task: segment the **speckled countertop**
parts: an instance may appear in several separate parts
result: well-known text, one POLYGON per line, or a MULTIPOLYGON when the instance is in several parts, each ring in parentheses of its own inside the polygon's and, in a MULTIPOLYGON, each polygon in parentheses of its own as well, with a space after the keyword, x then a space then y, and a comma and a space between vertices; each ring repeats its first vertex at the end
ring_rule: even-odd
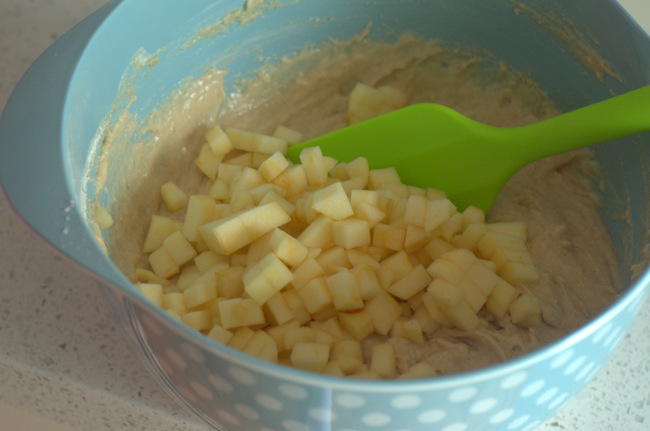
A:
MULTIPOLYGON (((0 193, 0 431, 65 430, 180 430, 195 431, 209 429, 187 413, 159 387, 131 351, 112 320, 94 281, 76 266, 53 252, 31 234, 11 211, 5 198, 0 193)), ((627 430, 650 430, 650 302, 647 302, 629 332, 611 359, 582 392, 538 431, 570 430, 585 431, 627 430)), ((102 5, 106 0, 0 0, 0 111, 20 77, 41 52, 61 34, 102 5)), ((650 29, 650 7, 647 0, 620 0, 646 29, 650 29)))

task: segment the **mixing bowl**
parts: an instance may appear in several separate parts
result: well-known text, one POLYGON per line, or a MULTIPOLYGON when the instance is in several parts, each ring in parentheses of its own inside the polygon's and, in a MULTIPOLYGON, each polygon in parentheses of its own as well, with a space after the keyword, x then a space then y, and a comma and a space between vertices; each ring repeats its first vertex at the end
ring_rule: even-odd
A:
MULTIPOLYGON (((116 121, 124 108, 143 116, 150 111, 186 77, 197 76, 210 66, 227 68, 226 92, 260 65, 333 37, 343 40, 359 33, 370 21, 369 37, 389 41, 403 31, 488 53, 532 77, 561 109, 570 109, 650 83, 650 40, 613 0, 465 0, 415 0, 407 1, 323 0, 248 2, 189 0, 181 4, 171 0, 111 1, 58 40, 29 69, 10 98, 0 124, 0 174, 4 190, 17 213, 39 237, 95 275, 117 320, 138 354, 163 387, 198 416, 219 430, 446 430, 532 430, 564 405, 598 371, 626 332, 650 289, 650 270, 631 280, 629 268, 644 259, 650 216, 650 135, 635 136, 593 147, 605 179, 602 214, 615 245, 626 288, 618 300, 589 323, 552 344, 514 360, 471 372, 415 381, 372 381, 327 377, 264 362, 225 347, 185 327, 145 300, 96 243, 87 215, 88 204, 95 198, 92 182, 97 156, 93 143, 103 120, 116 121), (128 106, 116 99, 120 85, 126 81, 137 90, 137 101, 128 106), (91 186, 84 180, 90 171, 91 186)), ((116 179, 109 176, 105 194, 116 179)))

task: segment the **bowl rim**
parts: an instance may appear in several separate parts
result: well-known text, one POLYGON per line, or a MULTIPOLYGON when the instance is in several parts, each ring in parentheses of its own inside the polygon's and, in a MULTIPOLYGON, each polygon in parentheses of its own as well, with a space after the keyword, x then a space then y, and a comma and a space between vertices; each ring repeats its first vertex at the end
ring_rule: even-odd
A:
MULTIPOLYGON (((601 329, 618 314, 623 312, 635 301, 642 301, 650 290, 650 267, 646 267, 641 275, 620 293, 616 300, 583 325, 550 343, 515 358, 473 370, 423 379, 405 380, 385 380, 377 381, 347 377, 338 377, 310 372, 287 366, 272 363, 241 352, 216 341, 170 317, 164 311, 148 301, 124 276, 121 280, 109 282, 110 286, 126 297, 151 311, 166 324, 181 332, 184 338, 204 347, 214 354, 231 363, 280 380, 317 387, 326 387, 338 390, 365 392, 380 392, 427 391, 467 385, 508 375, 521 371, 569 349, 574 345, 601 329)), ((84 56, 97 38, 101 37, 103 28, 108 25, 118 12, 122 13, 128 2, 121 0, 114 0, 111 2, 115 7, 94 31, 82 53, 79 62, 83 61, 84 56)), ((115 270, 122 274, 117 267, 110 261, 115 270)), ((97 274, 99 280, 106 281, 101 275, 97 274)), ((74 194, 68 183, 69 193, 74 194)))

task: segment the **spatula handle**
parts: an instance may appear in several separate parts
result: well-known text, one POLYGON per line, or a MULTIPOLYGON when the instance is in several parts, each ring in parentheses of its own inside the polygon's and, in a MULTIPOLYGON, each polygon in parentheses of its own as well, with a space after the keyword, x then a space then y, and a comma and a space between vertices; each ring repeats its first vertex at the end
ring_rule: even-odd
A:
POLYGON ((650 85, 560 115, 537 123, 513 129, 513 139, 535 147, 538 151, 525 151, 529 162, 544 157, 643 132, 650 130, 650 85))

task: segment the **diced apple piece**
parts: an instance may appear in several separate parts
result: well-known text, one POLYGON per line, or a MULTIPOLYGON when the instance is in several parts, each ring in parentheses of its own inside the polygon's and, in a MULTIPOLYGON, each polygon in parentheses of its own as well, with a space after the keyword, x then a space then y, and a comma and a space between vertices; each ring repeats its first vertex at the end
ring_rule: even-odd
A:
POLYGON ((360 204, 364 203, 377 207, 379 199, 379 193, 375 190, 353 190, 350 195, 350 202, 356 213, 356 209, 360 204))
POLYGON ((292 236, 281 230, 276 228, 272 232, 268 239, 269 246, 278 258, 288 265, 294 267, 298 267, 306 259, 308 252, 307 248, 302 243, 292 236))
POLYGON ((432 236, 432 232, 427 232, 421 227, 416 226, 409 224, 406 228, 405 238, 404 243, 404 249, 411 253, 416 251, 424 246, 431 240, 432 236))
POLYGON ((264 180, 261 174, 255 169, 248 167, 244 167, 243 169, 236 173, 229 183, 229 192, 231 196, 231 200, 240 191, 248 191, 264 183, 264 180))
POLYGON ((329 360, 330 350, 329 346, 325 344, 313 343, 297 343, 293 349, 290 358, 292 365, 301 369, 314 372, 321 372, 329 360))
POLYGON ((314 192, 314 200, 312 204, 312 208, 322 214, 334 220, 341 220, 354 214, 348 197, 340 182, 336 182, 314 192))
POLYGON ((450 260, 440 257, 432 262, 427 269, 428 273, 434 278, 441 278, 453 284, 457 284, 465 277, 465 273, 462 268, 459 267, 458 264, 450 260))
POLYGON ((193 259, 197 256, 197 253, 193 247, 180 231, 176 231, 169 236, 163 241, 163 245, 172 257, 178 266, 181 266, 193 259))
POLYGON ((183 292, 185 298, 185 302, 188 308, 194 308, 207 302, 217 297, 217 289, 216 284, 208 283, 195 283, 189 288, 183 292))
POLYGON ((331 303, 328 307, 311 315, 312 321, 317 322, 322 322, 328 320, 333 317, 336 317, 337 313, 337 310, 331 303))
POLYGON ((390 213, 389 222, 392 226, 398 227, 406 229, 407 223, 405 219, 407 204, 407 199, 401 198, 394 202, 393 206, 390 213))
POLYGON ((382 290, 387 290, 398 278, 393 270, 385 266, 381 266, 376 269, 377 278, 382 290))
POLYGON ((419 379, 423 378, 432 377, 437 374, 434 368, 426 362, 423 361, 418 363, 410 368, 405 372, 398 376, 398 379, 419 379))
POLYGON ((228 265, 229 261, 227 257, 216 253, 210 250, 208 250, 199 254, 194 258, 194 262, 198 269, 200 273, 202 273, 217 264, 221 264, 225 269, 228 265))
POLYGON ((267 321, 274 325, 281 325, 295 318, 281 293, 278 293, 267 300, 263 307, 267 321))
POLYGON ((355 340, 339 340, 333 346, 331 352, 331 357, 332 361, 336 362, 343 371, 344 373, 349 374, 353 372, 363 365, 363 356, 361 344, 355 340))
POLYGON ((353 89, 349 97, 347 116, 348 124, 354 124, 379 115, 380 110, 386 95, 381 91, 370 86, 358 82, 353 89))
POLYGON ((288 142, 284 139, 239 129, 235 128, 227 128, 225 131, 232 144, 233 148, 251 152, 258 152, 272 154, 276 152, 285 153, 288 147, 288 142))
POLYGON ((158 276, 167 279, 177 274, 180 270, 179 266, 167 249, 163 245, 149 254, 148 259, 154 273, 158 276))
POLYGON ((323 311, 332 306, 332 298, 327 285, 326 278, 325 276, 312 279, 303 287, 298 290, 298 294, 302 300, 307 309, 312 315, 319 312, 323 311))
POLYGON ((509 310, 513 323, 517 324, 517 325, 529 328, 536 327, 540 325, 542 321, 542 315, 541 304, 539 299, 530 294, 525 293, 518 298, 510 305, 509 310))
POLYGON ((488 296, 485 306, 490 313, 498 319, 502 319, 506 314, 511 304, 513 303, 517 296, 517 292, 514 287, 504 280, 500 279, 494 287, 492 291, 488 296))
POLYGON ((229 329, 244 326, 254 326, 263 324, 266 322, 263 311, 260 305, 250 298, 235 298, 223 300, 219 304, 219 312, 221 317, 222 325, 225 329, 229 329))
POLYGON ((293 276, 292 285, 298 290, 302 289, 304 286, 314 279, 322 276, 326 274, 324 270, 320 264, 313 258, 308 257, 300 266, 293 271, 293 276))
POLYGON ((398 228, 384 223, 378 223, 374 228, 372 238, 372 244, 376 246, 387 248, 391 250, 399 251, 404 248, 404 242, 406 233, 405 229, 398 228))
POLYGON ((374 326, 372 318, 368 312, 364 310, 353 312, 339 312, 338 317, 342 327, 355 339, 358 341, 365 339, 368 335, 372 334, 374 330, 374 326))
POLYGON ((423 249, 430 257, 433 260, 437 260, 442 254, 454 249, 454 246, 447 241, 439 237, 434 237, 427 244, 423 249))
POLYGON ((346 375, 345 374, 339 365, 339 364, 333 361, 327 361, 329 362, 325 365, 321 371, 322 374, 324 374, 337 377, 343 377, 346 375))
POLYGON ((270 202, 270 203, 258 206, 245 211, 239 215, 251 238, 256 239, 271 231, 276 228, 288 223, 291 219, 290 217, 277 202, 270 202))
POLYGON ((411 297, 417 293, 424 290, 430 283, 432 279, 428 272, 422 265, 418 265, 406 275, 390 286, 388 290, 392 295, 405 300, 411 297))
POLYGON ((201 309, 205 309, 209 311, 211 316, 213 325, 217 324, 221 325, 221 318, 218 305, 221 301, 225 300, 225 298, 216 297, 202 306, 201 309))
POLYGON ((439 257, 443 259, 449 260, 457 264, 462 271, 466 271, 476 262, 477 258, 472 252, 465 249, 456 249, 445 253, 439 257))
POLYGON ((351 271, 355 276, 360 295, 366 301, 371 299, 382 291, 382 290, 373 267, 365 264, 360 264, 353 267, 351 271))
POLYGON ((293 319, 280 325, 267 327, 265 330, 275 341, 279 353, 289 350, 284 344, 285 335, 288 330, 301 327, 301 324, 295 319, 293 319))
POLYGON ((273 252, 269 253, 256 264, 249 267, 244 271, 243 276, 244 289, 247 294, 256 301, 259 305, 263 305, 266 301, 277 293, 293 280, 293 274, 273 252))
POLYGON ((257 330, 242 351, 242 352, 270 362, 278 362, 278 350, 274 339, 263 330, 257 330))
POLYGON ((285 126, 280 125, 276 127, 275 131, 273 132, 273 136, 278 138, 283 139, 289 143, 290 145, 294 145, 299 143, 303 141, 303 134, 298 131, 285 126))
POLYGON ((472 310, 476 313, 483 307, 487 299, 487 294, 475 283, 469 278, 465 277, 456 285, 462 291, 464 299, 469 305, 472 310))
POLYGON ((392 345, 388 343, 382 343, 380 344, 376 344, 372 349, 370 368, 384 378, 394 378, 396 375, 396 358, 395 351, 392 345))
POLYGON ((381 91, 384 96, 382 103, 382 113, 388 110, 392 110, 400 108, 406 106, 408 99, 408 95, 404 92, 395 88, 388 86, 380 86, 377 90, 381 91))
POLYGON ((285 158, 283 154, 279 152, 275 152, 263 162, 261 164, 258 170, 264 179, 269 182, 273 181, 283 173, 286 169, 290 167, 290 162, 285 158))
POLYGON ((317 336, 317 330, 313 328, 306 326, 300 326, 293 328, 287 328, 284 332, 282 343, 283 348, 289 350, 293 349, 295 345, 301 343, 305 343, 316 342, 317 336))
POLYGON ((301 162, 304 168, 307 178, 308 184, 314 186, 324 186, 327 182, 328 176, 328 172, 325 165, 323 155, 321 149, 317 146, 303 148, 299 156, 301 162))
POLYGON ((361 202, 355 208, 355 215, 360 219, 367 221, 369 228, 373 228, 380 222, 385 219, 386 215, 385 213, 375 206, 369 203, 361 202))
MULTIPOLYGON (((346 195, 350 196, 352 191, 356 190, 360 190, 364 189, 366 185, 366 181, 363 177, 357 176, 347 180, 341 181, 341 185, 346 193, 346 195)), ((333 182, 335 181, 330 181, 333 182)))
POLYGON ((233 335, 228 342, 228 346, 240 351, 244 349, 248 343, 253 337, 256 332, 250 328, 246 326, 241 326, 234 331, 233 335))
POLYGON ((253 152, 252 155, 252 162, 251 167, 255 169, 258 169, 261 165, 270 155, 271 154, 260 152, 253 152))
POLYGON ((138 267, 135 270, 135 275, 134 282, 151 283, 159 284, 163 285, 168 281, 165 279, 157 275, 152 271, 148 269, 138 267))
POLYGON ((433 296, 443 312, 456 327, 469 331, 473 331, 480 326, 480 320, 465 300, 461 289, 454 285, 442 279, 435 279, 429 287, 429 291, 433 296))
POLYGON ((150 253, 162 245, 164 240, 175 231, 179 229, 179 223, 171 218, 154 214, 151 219, 145 239, 143 247, 143 253, 150 253))
POLYGON ((188 307, 185 301, 185 297, 184 293, 180 292, 171 292, 167 293, 162 293, 162 302, 161 306, 166 310, 173 310, 180 315, 184 314, 188 311, 188 307))
POLYGON ((207 334, 208 337, 214 340, 223 344, 227 344, 233 336, 232 332, 224 328, 220 324, 215 324, 210 330, 207 334))
POLYGON ((351 311, 360 309, 364 306, 364 302, 359 292, 356 279, 353 273, 346 271, 342 271, 327 277, 326 282, 335 308, 340 311, 351 311))
POLYGON ((463 219, 463 233, 469 225, 476 224, 484 224, 485 220, 485 213, 480 209, 470 204, 462 213, 463 219))
POLYGON ((229 200, 230 196, 229 191, 229 185, 224 181, 220 178, 216 178, 212 183, 207 193, 208 196, 216 201, 222 202, 228 200, 229 200))
POLYGON ((442 325, 434 319, 430 315, 424 303, 419 307, 415 312, 412 317, 419 322, 422 332, 428 336, 430 336, 438 330, 442 325))
POLYGON ((479 222, 481 223, 476 223, 470 224, 466 227, 462 234, 455 237, 452 244, 456 247, 465 249, 473 251, 476 251, 478 242, 479 242, 488 229, 485 223, 479 222))
POLYGON ((346 250, 346 254, 350 263, 353 267, 359 265, 364 265, 369 266, 372 268, 378 268, 380 264, 375 258, 368 253, 368 247, 363 247, 358 249, 352 249, 346 250))
POLYGON ((386 167, 388 168, 371 169, 369 173, 368 188, 371 190, 378 190, 383 188, 387 185, 392 184, 401 184, 400 178, 395 168, 391 167, 386 167))
POLYGON ((206 195, 193 195, 189 197, 182 232, 186 239, 190 241, 196 241, 199 236, 199 227, 204 225, 209 222, 213 221, 215 213, 215 201, 206 195))
POLYGON ((506 248, 516 250, 526 250, 525 243, 521 238, 501 233, 488 228, 488 230, 477 244, 477 249, 482 258, 490 259, 492 255, 497 249, 506 248))
POLYGON ((101 229, 107 229, 113 226, 114 222, 113 218, 109 212, 106 207, 100 205, 96 205, 93 214, 93 220, 97 225, 101 229))
POLYGON ((423 228, 425 223, 427 206, 427 200, 425 196, 411 195, 407 200, 404 218, 405 222, 412 225, 423 228))
POLYGON ((350 217, 343 220, 333 221, 332 227, 333 243, 345 249, 350 249, 370 245, 371 240, 370 227, 368 221, 352 217, 350 217))
POLYGON ((206 131, 205 136, 206 140, 212 151, 216 154, 225 154, 232 150, 232 145, 227 135, 224 131, 219 125, 215 125, 206 131))
POLYGON ((199 230, 210 249, 219 254, 229 255, 240 249, 253 241, 248 232, 248 231, 241 218, 236 216, 231 216, 226 218, 216 220, 201 226, 199 230))
POLYGON ((298 236, 298 240, 305 246, 309 248, 326 248, 333 240, 333 221, 329 216, 321 215, 305 228, 303 232, 298 236))
POLYGON ((343 181, 349 179, 349 176, 346 169, 345 168, 346 163, 344 162, 338 162, 337 160, 337 162, 332 168, 329 172, 330 176, 335 179, 337 179, 343 181))
POLYGON ((382 260, 381 266, 389 269, 393 271, 396 275, 396 280, 400 279, 410 273, 415 268, 409 256, 405 251, 401 250, 382 260))
POLYGON ((463 226, 463 218, 461 213, 455 213, 442 223, 438 228, 440 236, 449 241, 452 241, 456 234, 462 230, 463 226))
POLYGON ((295 210, 295 206, 278 194, 276 190, 269 190, 264 196, 258 203, 259 207, 269 203, 274 202, 278 204, 282 208, 284 212, 291 216, 295 210))
POLYGON ((539 280, 539 275, 536 269, 532 263, 524 262, 516 262, 510 261, 503 266, 499 272, 500 276, 512 284, 517 284, 532 283, 539 280))
POLYGON ((202 145, 199 153, 197 157, 194 161, 196 165, 201 171, 205 175, 209 178, 213 180, 216 178, 220 163, 221 163, 224 155, 218 155, 213 152, 208 144, 202 145))
POLYGON ((170 212, 174 212, 186 206, 188 199, 188 197, 184 191, 173 182, 169 181, 161 186, 161 196, 163 201, 170 212))
POLYGON ((387 335, 395 322, 402 312, 402 309, 399 303, 390 295, 382 291, 366 302, 365 309, 366 311, 371 317, 375 332, 381 335, 387 335))
POLYGON ((316 260, 326 273, 326 274, 330 275, 340 271, 341 269, 351 268, 351 264, 347 256, 346 250, 337 246, 333 246, 321 252, 316 258, 316 260))
POLYGON ((424 346, 424 337, 422 328, 418 320, 412 319, 402 318, 397 320, 394 324, 391 332, 391 336, 395 337, 399 337, 407 339, 420 346, 424 346))
POLYGON ((150 301, 159 307, 163 307, 163 286, 159 284, 151 283, 138 283, 135 285, 137 290, 141 293, 150 301))
POLYGON ((249 152, 244 152, 240 154, 233 157, 228 158, 227 161, 230 164, 237 165, 248 168, 252 168, 253 162, 253 153, 249 152))
POLYGON ((286 191, 286 196, 287 198, 300 195, 306 191, 308 187, 306 172, 302 165, 293 165, 284 170, 284 171, 273 180, 273 183, 286 191))
POLYGON ((455 206, 447 199, 438 199, 434 200, 428 200, 424 227, 426 231, 432 231, 437 228, 448 219, 456 212, 455 206))
POLYGON ((323 331, 331 335, 336 341, 342 338, 343 331, 338 318, 335 316, 319 323, 318 328, 323 331))
POLYGON ((489 295, 500 280, 499 276, 481 260, 476 259, 466 271, 466 277, 478 286, 485 295, 489 295))
POLYGON ((489 223, 487 226, 489 230, 506 235, 518 237, 524 241, 526 241, 527 237, 527 230, 525 222, 498 222, 496 223, 489 223))
POLYGON ((218 173, 217 178, 222 180, 225 183, 229 185, 232 180, 244 167, 240 165, 224 162, 219 165, 218 173))
POLYGON ((367 184, 369 177, 369 167, 368 160, 364 157, 358 157, 345 165, 345 169, 350 179, 356 178, 360 178, 362 185, 361 189, 365 188, 367 184))
POLYGON ((212 327, 212 321, 210 313, 208 310, 197 310, 195 311, 191 311, 181 315, 182 322, 190 327, 198 331, 202 331, 212 327))
POLYGON ((240 266, 231 266, 220 270, 215 273, 215 278, 219 297, 230 299, 240 297, 244 292, 244 286, 242 278, 244 267, 240 266))
POLYGON ((453 327, 454 323, 444 314, 442 309, 431 292, 427 291, 422 296, 422 302, 432 319, 439 323, 441 325, 447 327, 453 327))

